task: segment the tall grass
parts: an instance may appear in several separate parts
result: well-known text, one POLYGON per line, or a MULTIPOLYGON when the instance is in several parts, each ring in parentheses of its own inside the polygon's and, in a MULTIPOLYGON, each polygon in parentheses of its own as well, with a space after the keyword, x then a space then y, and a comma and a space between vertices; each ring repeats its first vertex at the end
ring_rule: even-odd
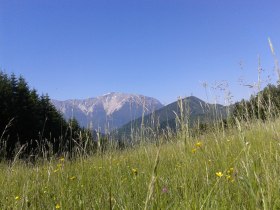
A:
POLYGON ((1 162, 0 169, 0 209, 53 209, 57 208, 66 209, 141 209, 145 208, 150 209, 280 209, 280 184, 279 179, 280 169, 279 165, 280 155, 280 119, 272 121, 252 123, 248 129, 241 121, 239 128, 232 128, 226 131, 226 136, 221 132, 213 131, 196 138, 188 137, 187 141, 181 139, 162 145, 157 157, 158 145, 143 145, 136 148, 121 151, 109 150, 104 154, 97 155, 86 158, 81 157, 73 161, 69 161, 65 159, 52 159, 33 165, 19 160, 11 167, 1 162))

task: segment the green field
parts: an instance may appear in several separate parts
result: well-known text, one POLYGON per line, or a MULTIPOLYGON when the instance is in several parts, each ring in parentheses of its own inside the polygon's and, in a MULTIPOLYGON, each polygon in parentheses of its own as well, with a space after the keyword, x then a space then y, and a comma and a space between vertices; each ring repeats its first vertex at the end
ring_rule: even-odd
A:
POLYGON ((81 157, 71 161, 61 158, 42 161, 35 164, 28 163, 17 160, 8 166, 4 161, 0 166, 0 209, 280 209, 280 124, 280 120, 271 120, 264 123, 258 121, 250 124, 241 124, 235 128, 224 130, 215 129, 196 138, 177 136, 158 146, 151 144, 143 144, 136 147, 120 151, 112 150, 86 158, 81 157))

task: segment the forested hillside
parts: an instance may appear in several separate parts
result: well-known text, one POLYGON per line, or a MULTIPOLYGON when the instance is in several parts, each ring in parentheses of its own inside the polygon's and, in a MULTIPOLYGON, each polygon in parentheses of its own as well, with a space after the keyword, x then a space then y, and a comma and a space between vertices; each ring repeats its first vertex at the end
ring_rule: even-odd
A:
POLYGON ((0 72, 0 159, 6 157, 11 158, 15 156, 17 151, 21 151, 21 156, 30 155, 42 155, 47 153, 56 154, 66 152, 71 152, 74 147, 73 138, 80 143, 82 134, 92 138, 89 132, 82 130, 76 120, 65 121, 61 115, 50 102, 48 95, 43 95, 39 96, 35 89, 30 89, 25 79, 21 76, 17 78, 14 74, 8 75, 3 72, 0 72))

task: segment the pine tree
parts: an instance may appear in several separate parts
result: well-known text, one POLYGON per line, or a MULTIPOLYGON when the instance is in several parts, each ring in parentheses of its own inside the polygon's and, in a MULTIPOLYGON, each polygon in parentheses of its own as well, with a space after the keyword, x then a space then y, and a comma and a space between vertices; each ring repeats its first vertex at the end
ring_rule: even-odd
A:
POLYGON ((255 95, 251 96, 250 100, 241 100, 241 102, 236 103, 233 110, 232 115, 234 117, 238 118, 239 120, 248 121, 252 119, 259 119, 264 121, 268 119, 268 118, 275 117, 279 116, 280 112, 280 87, 278 84, 277 86, 269 84, 261 91, 255 95))
POLYGON ((62 114, 57 111, 50 101, 48 95, 43 95, 39 97, 35 89, 31 90, 23 77, 17 78, 13 73, 10 77, 6 74, 0 71, 0 148, 0 155, 3 150, 3 146, 5 144, 7 157, 10 159, 15 155, 16 145, 23 146, 24 144, 25 149, 22 157, 30 155, 43 155, 43 153, 58 154, 65 152, 69 152, 72 153, 77 142, 82 144, 83 131, 76 120, 72 120, 68 122, 64 121, 62 114))

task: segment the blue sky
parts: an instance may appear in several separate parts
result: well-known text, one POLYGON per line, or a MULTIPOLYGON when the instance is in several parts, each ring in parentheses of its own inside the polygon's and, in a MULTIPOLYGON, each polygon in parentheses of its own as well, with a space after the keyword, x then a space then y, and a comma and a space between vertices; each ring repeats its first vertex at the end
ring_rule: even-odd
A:
POLYGON ((270 36, 276 51, 280 51, 280 0, 239 0, 231 1, 174 0, 67 0, 0 0, 0 68, 7 73, 13 72, 17 75, 23 75, 31 87, 36 88, 39 93, 48 93, 50 97, 56 99, 85 98, 101 95, 110 92, 136 93, 154 97, 166 104, 175 101, 178 96, 185 96, 194 95, 212 102, 216 99, 223 104, 225 91, 221 91, 212 88, 220 83, 228 83, 228 89, 234 97, 233 100, 238 100, 243 97, 248 97, 252 90, 240 85, 240 78, 245 84, 257 82, 258 54, 264 71, 262 77, 264 82, 270 76, 271 82, 275 82, 276 75, 273 69, 274 65, 267 40, 270 36), (206 91, 202 86, 205 81, 208 85, 206 91))

